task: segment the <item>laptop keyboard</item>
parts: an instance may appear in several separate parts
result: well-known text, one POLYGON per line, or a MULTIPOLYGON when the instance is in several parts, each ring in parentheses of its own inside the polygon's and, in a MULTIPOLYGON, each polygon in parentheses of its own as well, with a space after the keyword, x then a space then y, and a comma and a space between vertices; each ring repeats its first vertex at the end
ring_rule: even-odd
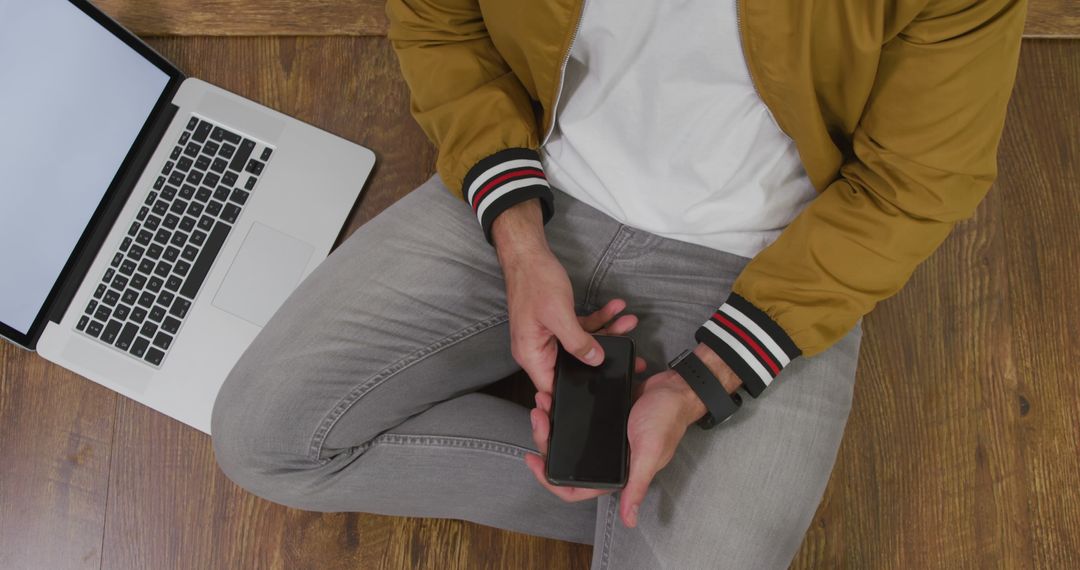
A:
POLYGON ((245 206, 273 152, 270 148, 199 117, 191 117, 124 237, 76 326, 77 330, 155 367, 163 362, 217 256, 245 206))

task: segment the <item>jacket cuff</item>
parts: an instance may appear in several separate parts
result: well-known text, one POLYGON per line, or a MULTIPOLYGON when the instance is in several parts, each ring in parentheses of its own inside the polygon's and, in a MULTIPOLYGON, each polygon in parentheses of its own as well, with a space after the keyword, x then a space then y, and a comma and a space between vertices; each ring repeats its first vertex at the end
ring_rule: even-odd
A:
POLYGON ((547 223, 554 213, 552 192, 545 176, 538 151, 527 148, 508 148, 495 153, 481 160, 468 171, 463 179, 462 190, 464 197, 473 210, 489 244, 494 245, 491 234, 491 229, 494 219, 501 213, 515 204, 533 198, 540 198, 543 214, 543 223, 547 223))
POLYGON ((741 296, 732 292, 728 299, 696 332, 695 338, 708 346, 722 358, 725 362, 740 378, 746 391, 756 398, 768 387, 781 370, 802 353, 780 326, 763 312, 741 296))

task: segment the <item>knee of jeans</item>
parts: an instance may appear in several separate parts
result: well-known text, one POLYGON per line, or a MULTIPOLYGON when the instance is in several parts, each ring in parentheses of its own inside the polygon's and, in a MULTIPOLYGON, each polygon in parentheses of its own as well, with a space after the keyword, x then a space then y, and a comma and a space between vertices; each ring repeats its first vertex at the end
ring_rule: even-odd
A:
POLYGON ((216 461, 222 472, 237 485, 263 498, 290 506, 297 502, 292 492, 297 488, 296 479, 318 464, 308 458, 307 449, 297 443, 296 418, 290 416, 281 409, 287 403, 287 395, 282 394, 276 398, 268 398, 263 383, 255 380, 264 380, 274 371, 239 364, 228 376, 217 396, 213 407, 211 421, 211 439, 216 461))

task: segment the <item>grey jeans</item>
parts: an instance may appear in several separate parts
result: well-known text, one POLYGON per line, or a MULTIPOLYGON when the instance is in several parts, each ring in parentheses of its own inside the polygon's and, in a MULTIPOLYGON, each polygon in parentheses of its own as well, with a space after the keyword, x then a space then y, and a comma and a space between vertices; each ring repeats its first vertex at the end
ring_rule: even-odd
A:
MULTIPOLYGON (((691 425, 671 462, 655 477, 632 530, 617 518, 617 493, 578 503, 565 503, 540 486, 522 460, 526 451, 535 451, 527 407, 475 391, 514 372, 502 272, 467 204, 451 196, 437 175, 359 229, 302 283, 260 333, 224 383, 214 405, 211 432, 218 465, 231 480, 260 497, 298 509, 461 519, 526 533, 594 545, 592 569, 785 568, 800 545, 829 479, 850 409, 861 330, 857 328, 824 354, 795 360, 759 399, 746 397, 739 413, 709 432, 691 425)), ((580 313, 596 310, 611 298, 622 297, 641 323, 631 334, 652 372, 694 342, 693 332, 723 300, 748 259, 629 228, 557 190, 555 215, 546 228, 551 247, 569 273, 580 313)))

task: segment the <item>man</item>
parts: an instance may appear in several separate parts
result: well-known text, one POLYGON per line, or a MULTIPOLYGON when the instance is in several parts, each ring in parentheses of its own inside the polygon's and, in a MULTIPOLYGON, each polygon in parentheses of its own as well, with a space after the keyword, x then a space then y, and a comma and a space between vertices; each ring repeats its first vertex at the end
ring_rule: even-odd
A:
POLYGON ((610 0, 480 3, 476 0, 390 0, 390 38, 411 91, 411 113, 439 149, 438 175, 356 232, 289 299, 238 364, 217 397, 212 428, 219 463, 227 475, 257 495, 301 509, 460 518, 534 534, 594 544, 593 568, 786 568, 798 548, 828 480, 850 408, 862 316, 899 288, 960 219, 970 216, 996 176, 996 152, 1017 62, 1025 5, 1022 0, 863 0, 618 4, 610 0), (638 390, 628 427, 631 455, 629 482, 619 493, 550 486, 542 474, 557 340, 589 365, 604 359, 590 332, 633 335, 650 373, 638 390), (519 367, 524 368, 538 389, 534 411, 474 391, 519 367), (740 388, 750 395, 741 406, 733 395, 740 388), (686 348, 693 353, 665 365, 686 348))

